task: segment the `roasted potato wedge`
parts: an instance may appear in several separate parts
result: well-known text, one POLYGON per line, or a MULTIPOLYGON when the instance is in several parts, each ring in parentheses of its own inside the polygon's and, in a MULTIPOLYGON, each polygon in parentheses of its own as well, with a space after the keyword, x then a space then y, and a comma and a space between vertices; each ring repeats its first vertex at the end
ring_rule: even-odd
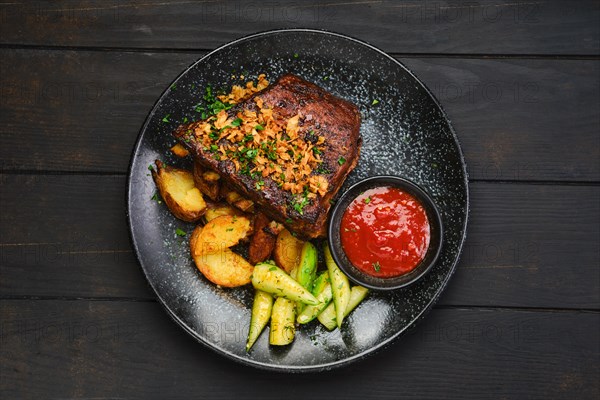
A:
POLYGON ((238 243, 247 236, 251 230, 250 221, 248 218, 228 215, 224 215, 216 218, 207 223, 203 228, 192 249, 193 255, 197 256, 203 254, 208 254, 217 253, 238 243))
POLYGON ((202 166, 197 162, 194 163, 193 174, 194 182, 200 191, 214 201, 219 200, 220 196, 220 176, 216 173, 212 171, 208 171, 202 166))
POLYGON ((266 230, 270 223, 270 219, 262 213, 258 213, 254 221, 254 233, 250 239, 249 252, 249 262, 252 264, 256 264, 265 260, 270 256, 275 246, 277 237, 266 230))
POLYGON ((210 171, 207 171, 202 174, 203 179, 208 182, 215 182, 219 180, 220 179, 220 175, 218 173, 208 170, 210 171))
POLYGON ((216 252, 212 253, 202 253, 196 256, 196 249, 201 243, 203 232, 206 227, 198 226, 193 232, 190 239, 191 254, 198 269, 208 280, 218 285, 225 287, 235 287, 245 285, 251 282, 251 278, 254 267, 241 256, 235 253, 228 248, 223 248, 216 252))
POLYGON ((152 175, 154 180, 163 199, 171 212, 179 219, 189 222, 193 222, 199 220, 206 211, 207 206, 201 193, 195 186, 192 173, 188 171, 163 165, 162 161, 156 160, 156 169, 152 169, 152 175))
POLYGON ((283 229, 277 237, 273 254, 274 259, 277 264, 288 273, 289 273, 298 265, 304 242, 293 236, 287 229, 283 229))
POLYGON ((183 147, 180 143, 177 143, 170 149, 172 153, 178 157, 183 158, 189 155, 189 151, 183 147))
POLYGON ((247 199, 242 199, 238 201, 233 205, 244 212, 246 212, 250 213, 254 212, 254 204, 251 200, 247 199))
POLYGON ((244 216, 244 213, 240 210, 230 205, 223 203, 218 203, 208 207, 205 214, 204 213, 204 218, 207 223, 218 217, 223 215, 238 216, 244 216))
POLYGON ((245 212, 252 212, 254 209, 254 203, 250 200, 245 198, 237 192, 228 187, 224 186, 221 190, 222 195, 226 202, 245 212))

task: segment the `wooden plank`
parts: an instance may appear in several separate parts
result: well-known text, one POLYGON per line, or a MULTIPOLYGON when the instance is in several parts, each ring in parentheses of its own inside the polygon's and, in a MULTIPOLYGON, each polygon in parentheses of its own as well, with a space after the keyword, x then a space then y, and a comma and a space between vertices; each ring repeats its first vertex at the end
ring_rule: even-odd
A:
MULTIPOLYGON (((587 60, 516 60, 413 58, 402 60, 437 94, 453 123, 463 146, 472 179, 501 180, 559 180, 600 181, 600 108, 592 106, 600 101, 600 62, 587 60)), ((2 72, 0 106, 0 156, 2 170, 36 170, 125 172, 137 134, 147 114, 162 91, 176 75, 195 60, 201 54, 185 54, 9 50, 5 49, 0 51, 2 72)))
POLYGON ((431 89, 447 112, 456 131, 464 151, 471 179, 502 180, 600 180, 600 108, 594 105, 600 104, 600 63, 595 61, 485 60, 443 59, 401 59, 431 89))
POLYGON ((125 178, 121 176, 81 176, 1 175, 0 203, 2 207, 0 234, 1 267, 2 277, 0 291, 3 295, 15 295, 101 297, 124 296, 149 299, 153 297, 130 246, 125 214, 125 178))
MULTIPOLYGON (((441 305, 468 305, 598 309, 600 302, 600 271, 597 265, 600 244, 596 241, 600 233, 600 187, 477 183, 472 183, 471 213, 466 247, 456 273, 441 300, 441 305)), ((0 199, 3 211, 0 217, 0 246, 2 262, 0 292, 7 296, 124 297, 139 299, 154 299, 131 252, 127 231, 124 200, 125 178, 120 176, 45 176, 1 175, 0 199)))
MULTIPOLYGON (((67 301, 1 301, 0 307, 3 317, 0 356, 0 393, 3 398, 34 399, 42 392, 46 398, 111 398, 184 399, 192 393, 197 397, 215 399, 248 398, 279 399, 304 399, 311 392, 321 398, 334 398, 341 393, 348 399, 380 398, 384 399, 415 398, 476 399, 489 398, 560 398, 597 399, 600 393, 598 357, 600 317, 598 313, 460 309, 435 310, 411 333, 379 354, 341 370, 305 376, 274 374, 235 364, 198 344, 166 316, 160 306, 154 303, 67 301), (289 390, 300 381, 308 381, 305 390, 289 390)), ((243 346, 244 337, 229 327, 227 334, 243 346)))
POLYGON ((15 169, 125 172, 138 133, 148 113, 164 88, 184 69, 193 62, 197 55, 163 55, 162 62, 149 69, 148 61, 154 58, 150 55, 133 53, 57 52, 50 51, 2 50, 0 59, 2 74, 2 88, 0 120, 2 124, 1 155, 4 170, 15 169), (18 156, 19 152, 29 152, 27 156, 18 156))
POLYGON ((598 21, 600 14, 598 3, 592 0, 583 0, 576 3, 553 0, 520 1, 508 0, 490 0, 474 2, 454 1, 435 1, 431 2, 378 0, 354 0, 341 2, 305 1, 252 2, 248 0, 231 2, 205 1, 198 4, 190 1, 166 2, 159 0, 129 1, 45 1, 34 2, 10 2, 1 5, 0 43, 24 45, 202 49, 211 49, 229 41, 252 33, 271 29, 297 27, 325 29, 355 36, 391 52, 411 53, 498 54, 597 54, 600 49, 598 21))
POLYGON ((511 305, 516 307, 528 304, 534 307, 581 308, 600 309, 600 270, 597 265, 600 252, 600 186, 590 187, 508 184, 485 184, 471 183, 471 211, 465 247, 455 275, 441 298, 441 304, 511 305))

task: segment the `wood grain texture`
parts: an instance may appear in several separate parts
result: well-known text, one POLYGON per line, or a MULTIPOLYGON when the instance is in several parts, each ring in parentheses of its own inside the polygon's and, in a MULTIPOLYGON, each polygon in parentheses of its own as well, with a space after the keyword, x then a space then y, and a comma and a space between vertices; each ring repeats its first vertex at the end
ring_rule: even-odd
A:
MULTIPOLYGON (((535 312, 511 310, 459 309, 435 310, 409 334, 383 351, 359 363, 331 372, 299 376, 270 373, 235 364, 197 343, 167 317, 159 305, 154 303, 67 301, 5 301, 0 302, 3 317, 0 356, 0 392, 7 398, 36 399, 41 392, 47 399, 80 398, 110 398, 183 399, 191 396, 206 399, 256 398, 281 400, 283 392, 288 399, 305 399, 308 392, 317 398, 363 399, 367 398, 398 399, 530 398, 535 399, 560 398, 597 399, 600 393, 598 357, 599 353, 600 315, 596 313, 574 312, 535 312), (305 390, 298 390, 298 382, 306 382, 305 390)), ((243 328, 227 327, 227 337, 244 345, 243 328)), ((216 327, 215 334, 223 333, 216 327)))
MULTIPOLYGON (((600 3, 596 0, 565 1, 553 0, 415 0, 277 1, 273 2, 201 0, 63 0, 9 1, 0 2, 0 399, 180 399, 194 397, 206 399, 256 398, 435 399, 596 399, 600 398, 600 241, 600 23, 600 3), (125 216, 125 173, 139 129, 158 96, 181 71, 208 51, 239 37, 260 31, 288 27, 325 29, 354 36, 397 56, 434 92, 452 120, 465 153, 471 180, 471 210, 467 240, 460 264, 436 307, 413 331, 380 353, 341 370, 304 376, 267 373, 237 364, 198 344, 172 321, 156 301, 131 250, 125 216)), ((239 328, 217 327, 216 332, 244 344, 239 328)))
POLYGON ((153 297, 131 248, 125 215, 125 178, 121 176, 78 176, 2 175, 1 179, 0 202, 2 206, 0 233, 1 269, 0 293, 4 295, 18 295, 96 297, 130 296, 149 299, 153 297))
MULTIPOLYGON (((591 60, 502 60, 482 59, 406 58, 401 60, 418 75, 438 97, 453 123, 463 147, 472 179, 499 180, 551 180, 600 181, 600 109, 592 105, 600 103, 600 62, 591 60)), ((134 142, 147 114, 160 94, 178 74, 202 54, 118 52, 43 51, 0 49, 0 65, 2 69, 0 108, 0 158, 3 171, 30 170, 126 172, 134 142)))
POLYGON ((353 0, 340 2, 330 1, 286 1, 268 2, 240 1, 181 1, 167 2, 160 0, 128 1, 108 0, 55 2, 47 0, 34 2, 14 1, 0 6, 2 21, 0 32, 1 43, 22 45, 202 49, 211 49, 239 37, 264 30, 295 27, 326 29, 354 36, 378 46, 389 52, 411 53, 498 54, 596 54, 600 51, 598 20, 600 16, 600 6, 593 0, 566 2, 555 0, 516 1, 512 0, 491 0, 474 2, 456 1, 429 1, 353 0))
MULTIPOLYGON (((478 183, 471 183, 471 213, 465 250, 457 270, 441 300, 441 305, 463 305, 599 309, 600 305, 600 271, 597 266, 600 207, 600 187, 478 183)), ((1 175, 0 198, 3 210, 0 220, 0 246, 2 262, 0 292, 7 296, 124 297, 136 299, 153 299, 130 248, 125 217, 125 178, 121 176, 33 175, 1 175)))

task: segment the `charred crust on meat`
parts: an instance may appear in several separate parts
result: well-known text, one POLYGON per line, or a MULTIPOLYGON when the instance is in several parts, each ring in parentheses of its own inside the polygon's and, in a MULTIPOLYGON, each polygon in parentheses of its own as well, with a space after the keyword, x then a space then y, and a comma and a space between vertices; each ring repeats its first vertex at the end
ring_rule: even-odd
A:
MULTIPOLYGON (((299 137, 309 144, 315 146, 320 136, 324 137, 319 156, 322 162, 310 172, 310 176, 323 176, 327 183, 327 191, 312 198, 300 207, 298 202, 302 200, 302 194, 293 194, 269 177, 258 177, 240 172, 231 160, 218 160, 215 152, 208 151, 194 132, 199 122, 179 126, 174 134, 204 168, 216 171, 225 182, 241 194, 258 204, 262 212, 272 219, 283 224, 289 229, 304 238, 324 237, 326 229, 326 222, 331 200, 336 194, 347 176, 357 164, 362 140, 360 136, 360 113, 355 105, 333 95, 316 85, 294 75, 288 74, 280 77, 275 83, 256 93, 251 97, 227 110, 228 117, 233 118, 245 110, 258 111, 257 101, 263 102, 265 106, 273 109, 273 114, 282 121, 280 125, 285 126, 285 121, 295 116, 299 116, 298 123, 300 130, 299 137), (346 160, 341 166, 338 162, 341 156, 346 160)), ((222 139, 215 143, 219 146, 227 142, 222 139)), ((254 160, 248 160, 251 167, 254 160)))

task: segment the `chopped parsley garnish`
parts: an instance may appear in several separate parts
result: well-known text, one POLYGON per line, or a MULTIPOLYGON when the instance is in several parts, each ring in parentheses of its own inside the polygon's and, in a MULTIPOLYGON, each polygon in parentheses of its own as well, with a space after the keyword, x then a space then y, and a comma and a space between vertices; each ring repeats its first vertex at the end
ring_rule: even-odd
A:
POLYGON ((228 228, 227 227, 226 232, 230 232, 233 231, 233 228, 228 228))
POLYGON ((271 267, 270 266, 269 271, 276 271, 277 269, 277 267, 275 266, 271 267))
POLYGON ((372 198, 368 197, 364 199, 364 203, 367 204, 369 204, 371 200, 371 199, 372 198))
POLYGON ((151 200, 155 201, 159 204, 163 203, 162 202, 158 194, 159 193, 155 193, 152 197, 151 200))
POLYGON ((217 132, 211 131, 209 134, 209 138, 213 140, 217 140, 221 137, 220 136, 217 132))
POLYGON ((167 123, 169 123, 170 114, 165 115, 162 119, 162 122, 167 123))
POLYGON ((338 160, 338 164, 341 165, 343 165, 346 161, 346 159, 342 156, 340 156, 338 160))
POLYGON ((262 186, 264 186, 264 184, 265 184, 263 180, 256 182, 255 186, 257 190, 261 190, 262 186))
POLYGON ((170 87, 171 90, 174 90, 178 87, 177 86, 176 84, 172 84, 170 87))
POLYGON ((320 174, 325 175, 330 173, 329 169, 325 166, 322 164, 314 171, 318 174, 320 174))
POLYGON ((309 200, 306 194, 299 198, 297 196, 292 203, 292 206, 296 212, 297 211, 299 214, 303 215, 303 209, 309 204, 309 200))
POLYGON ((258 154, 258 149, 248 149, 242 152, 246 152, 244 156, 249 160, 254 160, 258 154))
POLYGON ((379 263, 380 262, 376 262, 372 264, 373 268, 376 272, 379 272, 381 267, 379 263))
POLYGON ((263 126, 259 124, 255 126, 255 128, 257 131, 261 131, 265 129, 264 126, 263 126))
POLYGON ((179 228, 177 228, 175 232, 178 236, 182 237, 186 236, 186 232, 179 228))
POLYGON ((273 142, 270 148, 268 146, 264 146, 266 147, 262 150, 265 150, 267 158, 270 160, 275 161, 277 160, 277 153, 276 151, 275 142, 273 142))
POLYGON ((188 121, 188 119, 189 118, 185 117, 184 116, 183 123, 187 123, 188 121))
POLYGON ((293 222, 291 218, 287 218, 285 222, 289 224, 293 222))
POLYGON ((235 127, 239 127, 242 123, 243 122, 241 118, 236 118, 231 124, 231 126, 235 127))
POLYGON ((296 58, 300 57, 299 56, 299 54, 298 53, 294 53, 293 57, 296 58))
POLYGON ((149 172, 150 171, 153 171, 154 169, 154 167, 151 163, 148 167, 149 172))
POLYGON ((318 147, 314 147, 312 148, 313 154, 317 155, 322 154, 322 151, 317 148, 318 147))
POLYGON ((207 104, 207 107, 204 107, 199 104, 195 106, 194 110, 197 112, 202 112, 202 119, 204 120, 208 116, 216 115, 222 110, 229 110, 234 105, 229 103, 221 101, 214 96, 211 85, 208 85, 205 90, 205 94, 203 97, 207 104), (205 112, 208 111, 208 114, 205 112))
POLYGON ((215 102, 209 105, 210 109, 211 110, 213 114, 217 114, 222 110, 229 110, 233 105, 228 103, 224 103, 220 100, 215 100, 215 102))
POLYGON ((372 105, 376 105, 380 102, 376 99, 375 99, 372 101, 372 105))

